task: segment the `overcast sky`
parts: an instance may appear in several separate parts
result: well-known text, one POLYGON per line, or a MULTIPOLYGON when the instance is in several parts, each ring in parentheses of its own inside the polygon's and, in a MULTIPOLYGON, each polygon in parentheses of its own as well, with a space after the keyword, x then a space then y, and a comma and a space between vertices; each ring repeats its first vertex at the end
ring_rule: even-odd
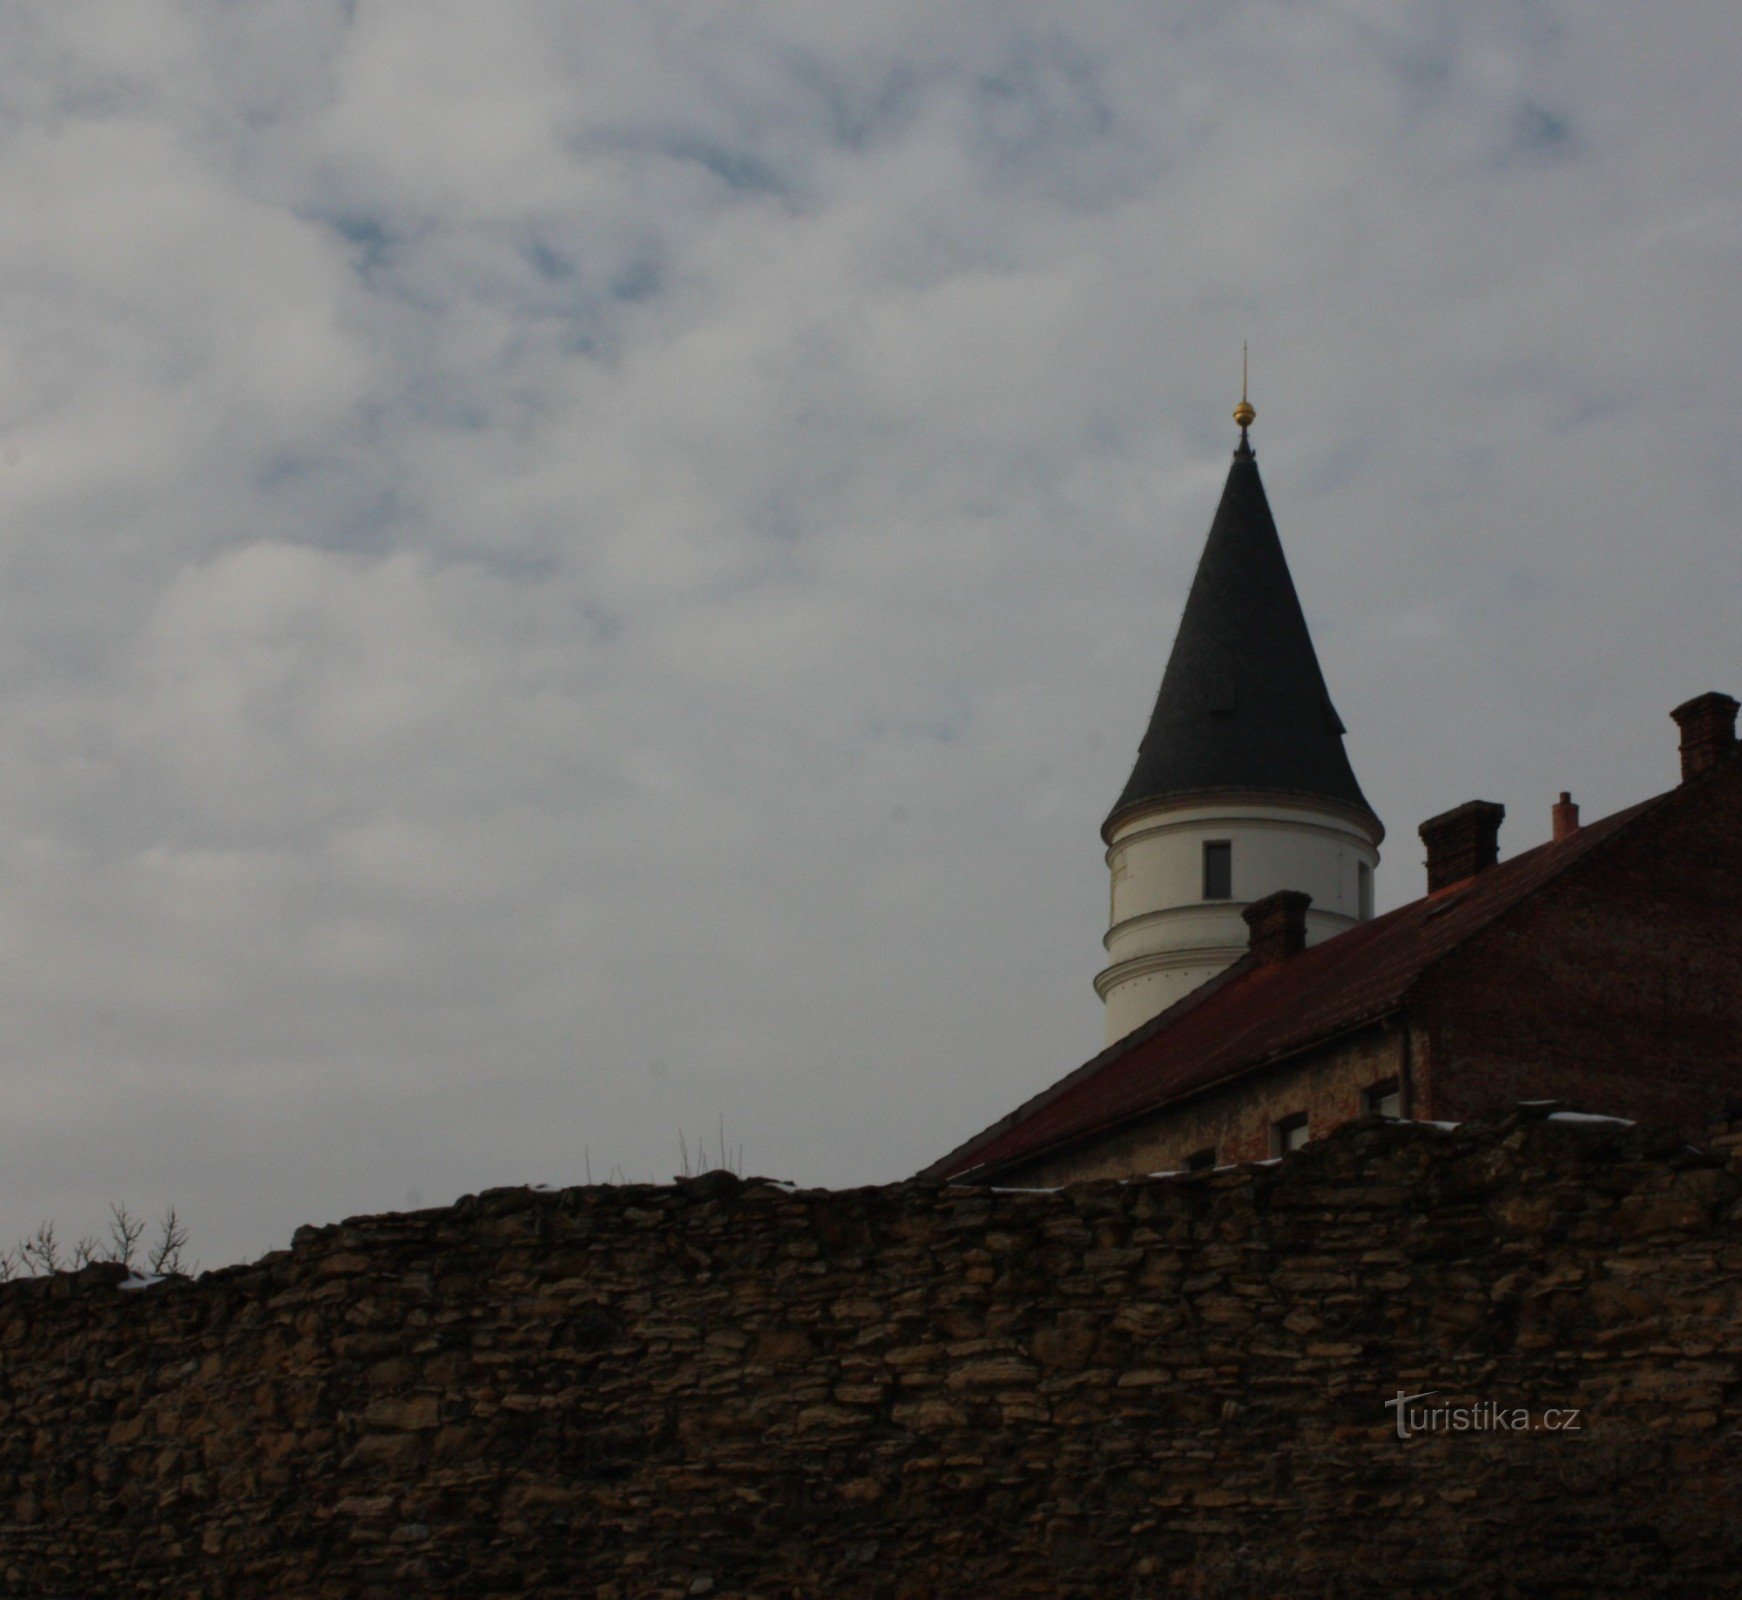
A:
POLYGON ((0 1244, 53 1217, 64 1234, 101 1230, 108 1201, 181 1209, 206 1267, 286 1244, 293 1227, 518 1182, 664 1177, 722 1122, 746 1170, 829 1187, 903 1178, 1098 1049, 1107 883, 1097 828, 1128 774, 1233 446, 1241 339, 1250 339, 1257 454, 1359 779, 1390 832, 1377 882, 1381 910, 1421 893, 1419 820, 1475 796, 1505 803, 1504 854, 1541 842, 1561 788, 1597 817, 1676 781, 1674 704, 1712 687, 1742 695, 1742 271, 1742 9, 1708 4, 998 1, 25 0, 0 19, 0 1244))

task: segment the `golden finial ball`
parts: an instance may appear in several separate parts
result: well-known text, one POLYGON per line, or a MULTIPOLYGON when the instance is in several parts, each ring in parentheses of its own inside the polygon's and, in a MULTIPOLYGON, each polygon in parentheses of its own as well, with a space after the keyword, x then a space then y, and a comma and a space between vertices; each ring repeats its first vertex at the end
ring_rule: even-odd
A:
POLYGON ((1249 427, 1255 419, 1256 415, 1255 408, 1243 397, 1232 412, 1233 420, 1243 429, 1249 427))

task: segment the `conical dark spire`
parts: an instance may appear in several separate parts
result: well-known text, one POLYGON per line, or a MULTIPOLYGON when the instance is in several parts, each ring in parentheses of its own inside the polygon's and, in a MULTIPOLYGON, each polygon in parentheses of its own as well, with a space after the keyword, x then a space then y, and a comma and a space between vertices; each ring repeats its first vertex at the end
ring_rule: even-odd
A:
POLYGON ((1344 728, 1329 698, 1248 440, 1245 426, 1189 595, 1157 700, 1132 773, 1103 830, 1107 834, 1126 811, 1151 801, 1205 791, 1254 791, 1328 798, 1372 815, 1343 748, 1344 728))

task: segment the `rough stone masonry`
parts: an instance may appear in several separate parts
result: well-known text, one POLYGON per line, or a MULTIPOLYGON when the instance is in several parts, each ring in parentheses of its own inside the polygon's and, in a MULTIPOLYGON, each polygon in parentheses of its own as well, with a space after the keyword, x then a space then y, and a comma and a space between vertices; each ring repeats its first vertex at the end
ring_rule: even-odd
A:
POLYGON ((0 1591, 29 1596, 321 1597, 984 1596, 1702 1596, 1742 1592, 1742 1227, 1742 1125, 1695 1151, 1676 1135, 1537 1108, 1477 1126, 1358 1123, 1278 1164, 1036 1193, 899 1186, 815 1193, 719 1174, 672 1186, 493 1191, 447 1208, 299 1231, 290 1250, 192 1280, 124 1293, 114 1267, 0 1286, 0 1591), (1398 1430, 1395 1395, 1433 1392, 1416 1406, 1527 1413, 1529 1427, 1398 1430))

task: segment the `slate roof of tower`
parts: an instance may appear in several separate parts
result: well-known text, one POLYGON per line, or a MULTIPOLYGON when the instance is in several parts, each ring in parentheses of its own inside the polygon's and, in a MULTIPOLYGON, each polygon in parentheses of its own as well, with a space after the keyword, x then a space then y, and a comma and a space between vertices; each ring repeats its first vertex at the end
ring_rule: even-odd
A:
POLYGON ((1252 452, 1243 432, 1192 584, 1151 718, 1131 776, 1107 820, 1105 834, 1126 811, 1150 801, 1204 791, 1254 791, 1326 797, 1372 815, 1343 748, 1343 727, 1328 694, 1252 452))
POLYGON ((1021 1163, 1106 1133, 1212 1086, 1243 1078, 1278 1060, 1391 1014, 1425 971, 1641 817, 1682 791, 1672 790, 1517 856, 1276 963, 1256 967, 1248 955, 927 1169, 920 1176, 984 1182, 1021 1163))

